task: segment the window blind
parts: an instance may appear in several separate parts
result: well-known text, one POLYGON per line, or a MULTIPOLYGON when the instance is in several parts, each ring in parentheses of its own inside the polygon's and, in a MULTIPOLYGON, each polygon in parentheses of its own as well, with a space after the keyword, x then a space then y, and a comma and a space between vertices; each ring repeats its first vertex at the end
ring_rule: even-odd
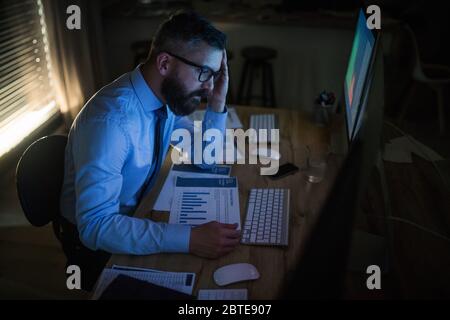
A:
POLYGON ((11 149, 27 136, 48 120, 58 112, 58 108, 56 104, 52 78, 52 71, 49 54, 49 46, 46 31, 45 19, 41 0, 0 0, 0 157, 11 149))

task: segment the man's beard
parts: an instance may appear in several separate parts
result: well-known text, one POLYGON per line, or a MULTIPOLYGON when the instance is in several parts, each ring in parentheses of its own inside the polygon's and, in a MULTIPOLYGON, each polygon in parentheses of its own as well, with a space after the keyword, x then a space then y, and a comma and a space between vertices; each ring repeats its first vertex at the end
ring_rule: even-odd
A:
POLYGON ((187 93, 185 88, 176 76, 169 76, 163 80, 161 87, 161 92, 165 99, 170 109, 175 115, 179 116, 183 116, 191 114, 200 105, 202 98, 206 98, 208 94, 208 90, 204 89, 197 90, 190 93, 187 93))

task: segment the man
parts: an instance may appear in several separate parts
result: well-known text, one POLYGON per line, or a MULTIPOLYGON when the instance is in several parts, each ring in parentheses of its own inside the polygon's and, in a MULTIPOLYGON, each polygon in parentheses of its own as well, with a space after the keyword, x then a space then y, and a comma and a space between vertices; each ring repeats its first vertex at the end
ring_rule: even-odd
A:
MULTIPOLYGON (((185 128, 193 132, 193 124, 185 117, 196 109, 203 98, 207 98, 207 110, 203 123, 203 129, 216 128, 224 132, 227 114, 225 100, 228 87, 228 73, 225 46, 226 36, 197 14, 189 12, 175 14, 160 26, 154 38, 147 62, 103 88, 91 98, 76 118, 70 132, 66 151, 65 176, 61 200, 61 207, 63 218, 63 231, 66 235, 65 253, 69 256, 78 256, 73 261, 86 264, 93 251, 112 253, 144 255, 161 252, 188 252, 203 257, 216 258, 230 252, 238 245, 240 234, 235 225, 212 222, 193 228, 182 225, 172 225, 131 217, 139 202, 153 186, 162 161, 165 157, 170 141, 171 132, 178 128, 185 128), (86 256, 73 249, 84 245, 86 256), (82 241, 74 246, 74 237, 82 241)), ((105 254, 100 260, 103 265, 109 255, 105 254)))

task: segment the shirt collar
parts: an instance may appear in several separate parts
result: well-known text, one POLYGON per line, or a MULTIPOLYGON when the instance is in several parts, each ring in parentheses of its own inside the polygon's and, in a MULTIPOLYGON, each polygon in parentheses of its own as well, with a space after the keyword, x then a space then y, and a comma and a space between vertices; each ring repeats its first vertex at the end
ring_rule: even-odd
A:
POLYGON ((137 66, 131 73, 131 82, 133 86, 135 92, 138 98, 143 106, 146 113, 150 113, 160 108, 164 105, 158 98, 154 93, 145 80, 142 74, 140 69, 141 65, 137 66))

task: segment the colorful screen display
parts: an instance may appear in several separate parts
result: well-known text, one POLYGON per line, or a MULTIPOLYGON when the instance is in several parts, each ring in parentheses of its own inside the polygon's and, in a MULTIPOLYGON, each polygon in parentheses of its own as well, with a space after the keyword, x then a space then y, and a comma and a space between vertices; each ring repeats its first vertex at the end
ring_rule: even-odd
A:
POLYGON ((344 92, 346 108, 346 112, 348 133, 348 137, 350 141, 354 138, 360 126, 364 109, 365 103, 365 96, 364 91, 366 80, 375 43, 375 38, 371 31, 367 28, 366 19, 362 10, 361 10, 359 14, 356 31, 354 39, 349 62, 345 78, 344 87, 344 92))

